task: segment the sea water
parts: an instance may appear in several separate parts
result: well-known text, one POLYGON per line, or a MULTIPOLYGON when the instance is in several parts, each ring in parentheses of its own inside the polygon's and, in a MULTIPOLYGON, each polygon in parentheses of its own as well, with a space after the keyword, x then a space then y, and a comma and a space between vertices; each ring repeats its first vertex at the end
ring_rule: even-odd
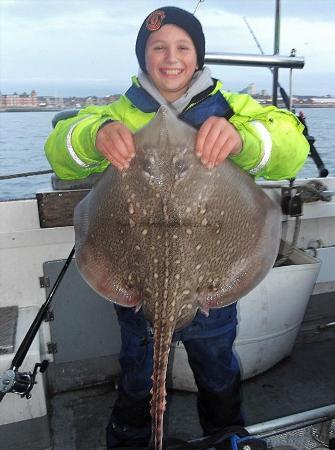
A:
MULTIPOLYGON (((0 112, 0 175, 6 175, 51 169, 44 153, 44 144, 52 129, 51 121, 56 112, 45 111, 41 112, 0 112)), ((309 132, 315 139, 315 146, 331 176, 335 176, 335 153, 334 149, 335 135, 335 108, 306 108, 304 111, 309 132)), ((33 198, 37 192, 49 191, 51 189, 50 174, 5 180, 0 180, 0 200, 27 198, 33 198)), ((312 159, 310 157, 297 177, 318 177, 318 171, 312 159)))

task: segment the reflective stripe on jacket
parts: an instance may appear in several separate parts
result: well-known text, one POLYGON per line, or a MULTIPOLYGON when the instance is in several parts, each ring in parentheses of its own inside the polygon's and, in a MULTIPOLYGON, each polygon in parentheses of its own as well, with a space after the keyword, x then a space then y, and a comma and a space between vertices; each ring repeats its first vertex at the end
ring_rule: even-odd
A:
MULTIPOLYGON (((293 113, 270 106, 263 107, 249 95, 226 92, 222 88, 222 83, 215 79, 213 87, 196 96, 178 117, 198 128, 210 115, 226 117, 238 131, 243 141, 243 147, 239 154, 230 157, 239 167, 257 177, 275 180, 293 178, 302 167, 309 151, 309 145, 302 132, 304 127, 293 113)), ((105 170, 109 163, 95 147, 96 134, 103 123, 109 120, 119 121, 123 123, 134 133, 152 120, 159 106, 158 102, 149 95, 139 84, 134 76, 132 87, 116 101, 106 106, 90 106, 79 111, 77 115, 58 122, 46 142, 45 151, 50 164, 59 179, 81 179, 91 174, 105 170)))

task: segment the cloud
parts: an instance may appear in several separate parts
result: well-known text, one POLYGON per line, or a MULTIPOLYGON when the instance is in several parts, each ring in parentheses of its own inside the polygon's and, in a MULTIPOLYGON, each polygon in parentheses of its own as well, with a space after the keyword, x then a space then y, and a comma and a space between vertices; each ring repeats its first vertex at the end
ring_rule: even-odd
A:
MULTIPOLYGON (((7 88, 13 79, 11 90, 15 89, 15 82, 20 83, 25 79, 31 84, 35 80, 49 80, 50 84, 89 85, 108 83, 126 87, 129 83, 130 75, 137 72, 137 63, 134 50, 135 41, 139 26, 146 15, 164 2, 153 0, 135 0, 119 2, 108 0, 47 0, 1 0, 0 39, 1 84, 7 88)), ((204 26, 208 51, 247 53, 260 53, 243 19, 245 15, 265 52, 272 55, 274 38, 274 0, 206 0, 199 4, 196 14, 204 26)), ((314 0, 282 0, 281 40, 280 53, 288 55, 293 47, 306 59, 306 66, 302 73, 308 75, 333 74, 335 70, 335 60, 333 56, 335 8, 333 0, 321 0, 314 5, 314 0)), ((226 83, 233 85, 238 78, 256 82, 260 86, 269 84, 269 71, 263 69, 225 68, 216 66, 212 69, 226 79, 226 83)), ((169 3, 193 11, 198 0, 170 0, 169 3)), ((334 85, 324 87, 330 92, 335 90, 334 85)))

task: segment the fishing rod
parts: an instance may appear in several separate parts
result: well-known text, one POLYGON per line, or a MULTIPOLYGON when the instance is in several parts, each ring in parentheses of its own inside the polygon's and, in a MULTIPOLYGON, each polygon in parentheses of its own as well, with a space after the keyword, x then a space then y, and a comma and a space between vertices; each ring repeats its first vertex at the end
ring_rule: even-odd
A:
MULTIPOLYGON (((263 56, 265 54, 262 47, 257 38, 253 30, 250 25, 245 16, 243 16, 243 19, 257 46, 260 51, 260 52, 263 56)), ((290 105, 290 101, 289 97, 284 89, 280 84, 278 80, 277 83, 281 95, 285 105, 287 109, 291 109, 290 105)), ((273 68, 269 67, 268 67, 271 73, 273 74, 274 72, 273 68)), ((291 54, 293 57, 292 53, 291 54)))
POLYGON ((7 175, 0 175, 0 180, 5 180, 14 178, 25 177, 33 176, 38 175, 48 174, 53 173, 53 170, 40 170, 42 171, 38 171, 19 173, 7 175))
MULTIPOLYGON (((300 112, 298 116, 299 119, 304 126, 305 127, 303 132, 309 144, 310 148, 310 155, 317 167, 319 171, 319 176, 323 178, 328 176, 329 172, 326 168, 319 153, 316 149, 314 145, 315 140, 313 136, 309 135, 307 126, 306 122, 306 118, 303 112, 300 112)), ((284 103, 287 109, 291 111, 291 96, 289 97, 286 92, 284 88, 280 84, 277 79, 277 84, 284 103)), ((244 15, 243 19, 255 42, 262 55, 264 55, 264 51, 248 21, 244 15)), ((272 74, 274 74, 274 68, 268 67, 272 74)), ((295 49, 292 49, 291 56, 295 56, 295 49)), ((292 69, 290 69, 290 73, 292 74, 292 69)))
POLYGON ((42 305, 22 342, 17 351, 12 361, 9 369, 0 376, 0 403, 7 393, 14 393, 18 394, 23 398, 31 398, 30 392, 36 383, 35 379, 38 371, 44 374, 49 364, 47 360, 43 360, 42 363, 36 363, 33 372, 18 372, 19 367, 21 366, 38 331, 47 314, 49 307, 56 292, 69 266, 75 251, 75 247, 73 247, 58 276, 44 304, 42 305))

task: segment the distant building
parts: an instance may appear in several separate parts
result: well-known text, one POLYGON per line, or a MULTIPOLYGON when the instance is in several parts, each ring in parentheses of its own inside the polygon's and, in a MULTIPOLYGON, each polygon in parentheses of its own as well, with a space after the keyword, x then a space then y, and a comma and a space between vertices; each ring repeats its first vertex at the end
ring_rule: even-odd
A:
POLYGON ((44 108, 49 109, 53 109, 58 108, 63 109, 64 107, 64 101, 62 97, 44 96, 42 97, 38 97, 38 101, 39 101, 38 105, 40 109, 44 108))
POLYGON ((38 107, 38 102, 37 95, 34 89, 29 95, 25 92, 21 94, 17 94, 16 92, 12 94, 4 94, 6 95, 1 94, 0 99, 0 108, 4 109, 9 108, 28 108, 26 107, 33 108, 38 107))
POLYGON ((238 92, 243 93, 244 93, 254 96, 252 95, 256 95, 256 87, 255 83, 251 83, 243 89, 238 92))
POLYGON ((326 97, 319 97, 315 98, 313 97, 311 98, 311 102, 314 103, 328 105, 335 105, 335 98, 333 98, 328 96, 326 97))
POLYGON ((38 110, 45 110, 76 109, 82 108, 91 105, 107 105, 117 100, 121 96, 118 94, 107 95, 103 97, 92 96, 84 97, 78 97, 74 96, 65 98, 52 96, 41 96, 37 97, 36 91, 34 90, 29 94, 25 93, 19 94, 15 92, 12 94, 0 94, 0 110, 9 110, 17 109, 28 110, 35 108, 38 110))

